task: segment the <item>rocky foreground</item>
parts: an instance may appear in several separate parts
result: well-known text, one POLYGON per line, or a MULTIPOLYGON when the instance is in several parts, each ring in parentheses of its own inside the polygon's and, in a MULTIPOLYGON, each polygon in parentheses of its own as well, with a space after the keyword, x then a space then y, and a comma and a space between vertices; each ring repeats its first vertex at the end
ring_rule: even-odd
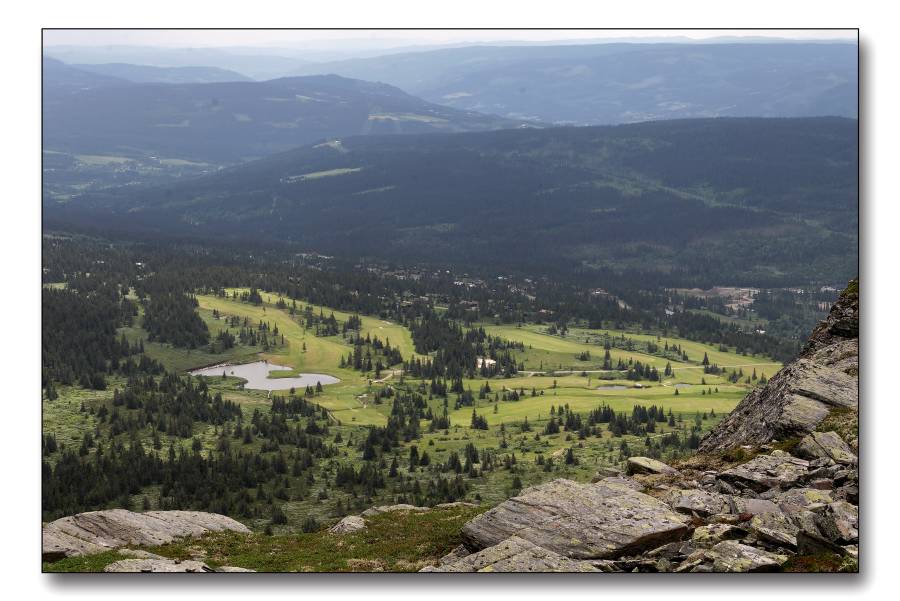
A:
MULTIPOLYGON (((110 564, 104 571, 110 572, 214 572, 203 562, 171 560, 139 549, 129 549, 130 546, 156 546, 172 542, 180 538, 200 536, 209 532, 228 531, 251 533, 246 526, 226 516, 212 513, 188 511, 152 511, 144 513, 137 513, 122 509, 87 512, 61 518, 44 525, 42 532, 42 560, 51 562, 66 558, 100 553, 113 550, 128 558, 110 564)), ((214 571, 245 571, 235 568, 225 567, 214 571)))

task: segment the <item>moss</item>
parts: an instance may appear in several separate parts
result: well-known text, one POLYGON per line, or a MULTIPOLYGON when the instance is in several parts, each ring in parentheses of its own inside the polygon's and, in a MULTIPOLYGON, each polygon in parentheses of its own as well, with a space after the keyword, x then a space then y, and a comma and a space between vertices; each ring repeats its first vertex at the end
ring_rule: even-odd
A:
POLYGON ((773 448, 779 450, 792 454, 794 454, 794 451, 801 441, 801 438, 790 438, 782 441, 773 442, 773 448))
POLYGON ((850 557, 844 557, 838 554, 830 553, 821 553, 823 554, 805 555, 797 555, 792 557, 783 565, 784 572, 803 573, 854 573, 858 572, 858 562, 854 559, 850 557))
POLYGON ((108 551, 99 554, 77 557, 66 558, 53 563, 45 562, 42 565, 42 571, 46 573, 94 572, 102 572, 107 565, 119 560, 128 559, 128 557, 115 551, 108 551))
POLYGON ((840 408, 833 408, 829 413, 819 424, 815 430, 819 432, 826 432, 833 431, 839 435, 844 441, 849 443, 852 440, 858 438, 859 425, 858 424, 858 411, 852 408, 838 407, 840 408))
POLYGON ((367 529, 343 535, 333 535, 324 530, 313 533, 269 536, 260 534, 218 533, 147 549, 152 552, 169 558, 190 559, 197 557, 212 567, 228 565, 268 572, 416 571, 427 565, 435 565, 438 559, 462 543, 460 532, 463 524, 487 508, 459 507, 420 513, 410 512, 391 512, 368 518, 367 529))

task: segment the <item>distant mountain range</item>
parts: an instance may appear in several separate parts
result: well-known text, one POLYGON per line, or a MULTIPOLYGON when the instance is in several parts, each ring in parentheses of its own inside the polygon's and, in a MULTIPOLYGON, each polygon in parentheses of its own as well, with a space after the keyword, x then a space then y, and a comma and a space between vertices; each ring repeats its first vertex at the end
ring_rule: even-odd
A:
POLYGON ((135 232, 292 241, 305 248, 352 257, 361 256, 495 266, 575 268, 609 265, 733 281, 775 282, 827 276, 836 280, 853 275, 857 267, 857 121, 839 118, 798 119, 701 119, 653 122, 621 126, 511 130, 446 135, 364 136, 341 138, 293 150, 196 179, 142 190, 118 189, 45 205, 45 227, 88 226, 135 232))
POLYGON ((787 117, 808 116, 857 116, 858 48, 854 43, 769 43, 635 44, 628 43, 551 46, 471 46, 305 65, 293 72, 304 75, 329 73, 387 83, 435 103, 513 118, 582 125, 623 123, 662 119, 731 116, 787 117))
POLYGON ((212 83, 242 81, 253 81, 248 77, 234 71, 214 67, 196 66, 174 67, 160 67, 122 63, 108 63, 104 64, 76 64, 71 67, 84 71, 106 75, 137 83, 212 83))
MULTIPOLYGON (((520 126, 522 122, 428 103, 391 86, 330 75, 286 78, 262 82, 236 81, 213 83, 134 83, 135 78, 151 79, 185 77, 197 70, 143 68, 132 66, 69 66, 53 60, 44 59, 43 140, 45 150, 75 155, 80 154, 137 158, 156 157, 217 164, 227 164, 260 157, 327 138, 365 134, 476 131, 520 126)), ((206 69, 205 77, 224 77, 223 71, 206 69)))

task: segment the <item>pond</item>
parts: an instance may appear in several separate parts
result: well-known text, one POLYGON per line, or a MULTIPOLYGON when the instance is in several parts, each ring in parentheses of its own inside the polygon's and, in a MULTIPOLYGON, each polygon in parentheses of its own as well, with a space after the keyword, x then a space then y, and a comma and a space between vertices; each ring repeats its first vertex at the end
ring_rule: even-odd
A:
POLYGON ((226 375, 230 377, 237 377, 246 380, 245 388, 249 389, 270 391, 277 390, 286 390, 291 388, 302 389, 320 383, 324 386, 341 382, 338 378, 326 374, 308 373, 303 373, 296 377, 270 378, 269 373, 273 371, 291 371, 291 368, 269 363, 264 360, 251 363, 234 365, 224 364, 191 371, 191 375, 212 377, 226 375))
POLYGON ((673 386, 676 388, 680 388, 678 389, 685 388, 689 388, 693 385, 685 383, 677 383, 673 386))
POLYGON ((601 385, 603 386, 599 386, 595 389, 600 390, 623 390, 627 389, 627 387, 623 385, 601 385))

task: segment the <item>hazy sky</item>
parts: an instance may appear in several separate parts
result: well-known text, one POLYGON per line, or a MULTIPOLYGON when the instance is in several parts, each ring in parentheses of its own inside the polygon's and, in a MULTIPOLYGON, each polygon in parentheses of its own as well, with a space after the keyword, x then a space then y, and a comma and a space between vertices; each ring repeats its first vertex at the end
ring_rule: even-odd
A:
POLYGON ((378 47, 414 45, 435 45, 474 42, 503 41, 525 41, 530 42, 595 40, 599 38, 672 37, 686 37, 700 39, 724 36, 774 37, 798 39, 843 39, 856 41, 856 30, 307 30, 303 31, 293 30, 45 30, 43 40, 44 46, 63 45, 139 45, 177 47, 253 46, 264 47, 327 47, 352 41, 353 45, 378 47))

